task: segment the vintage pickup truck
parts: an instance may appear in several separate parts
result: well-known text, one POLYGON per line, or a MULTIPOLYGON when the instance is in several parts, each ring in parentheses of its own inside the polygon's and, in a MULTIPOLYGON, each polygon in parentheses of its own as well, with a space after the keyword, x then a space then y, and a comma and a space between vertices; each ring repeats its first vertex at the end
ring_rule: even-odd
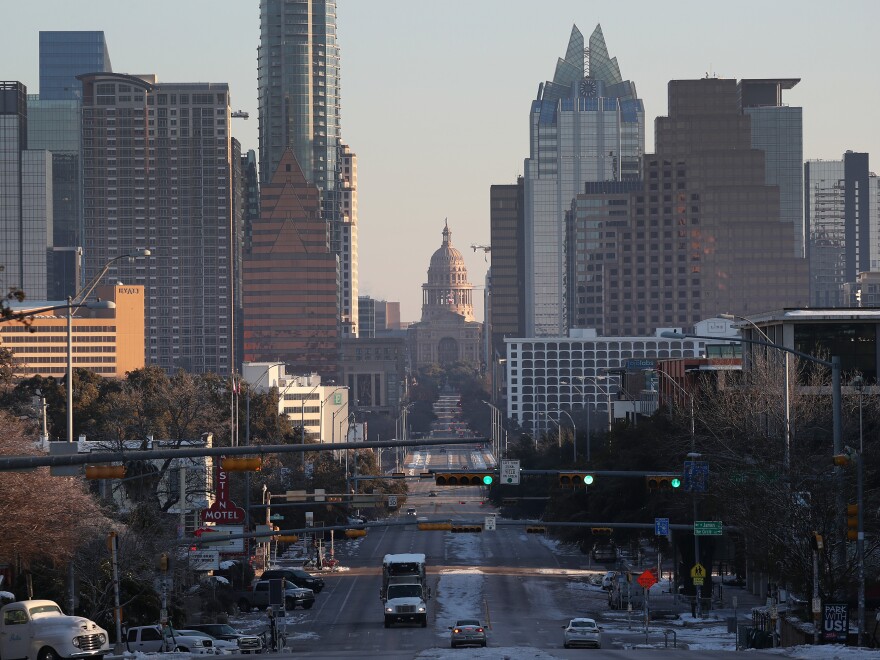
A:
POLYGON ((0 657, 4 660, 58 660, 62 658, 101 658, 110 652, 108 632, 94 622, 84 617, 65 615, 57 603, 49 600, 27 600, 9 603, 0 609, 0 657))

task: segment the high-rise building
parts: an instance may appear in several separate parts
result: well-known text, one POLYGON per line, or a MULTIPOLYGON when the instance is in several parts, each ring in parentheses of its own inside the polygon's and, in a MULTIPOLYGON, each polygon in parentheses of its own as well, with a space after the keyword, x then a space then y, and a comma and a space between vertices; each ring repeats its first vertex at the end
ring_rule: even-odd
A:
POLYGON ((639 178, 644 145, 644 107, 636 92, 635 84, 622 78, 616 59, 609 56, 600 25, 595 29, 586 48, 582 33, 574 25, 565 57, 558 60, 553 80, 542 84, 531 106, 530 121, 530 156, 525 162, 525 270, 526 274, 525 321, 526 336, 563 336, 567 328, 565 268, 565 214, 575 196, 582 191, 585 182, 634 180, 639 178))
POLYGON ((773 309, 804 305, 808 298, 808 272, 806 259, 794 256, 796 238, 789 225, 780 221, 780 187, 768 184, 764 170, 765 152, 752 147, 751 117, 740 109, 736 80, 706 79, 669 82, 669 116, 656 119, 656 153, 644 157, 644 180, 640 182, 609 182, 588 184, 572 204, 568 218, 568 233, 574 249, 569 252, 569 272, 575 280, 572 290, 584 299, 572 301, 575 320, 584 319, 584 327, 594 327, 606 335, 644 336, 659 327, 687 327, 719 313, 749 315, 773 309))
POLYGON ((769 185, 778 185, 780 190, 780 208, 779 221, 791 227, 794 238, 794 257, 804 257, 803 184, 803 127, 802 108, 783 104, 782 92, 794 87, 801 79, 745 79, 740 81, 738 90, 743 113, 751 118, 751 146, 765 153, 765 182, 769 185))
POLYGON ((52 158, 50 152, 28 148, 28 133, 27 90, 23 83, 15 81, 0 81, 0 264, 4 269, 0 276, 4 292, 14 288, 23 290, 28 298, 43 299, 47 297, 47 273, 52 242, 52 158))
POLYGON ((488 308, 487 327, 483 330, 489 334, 489 360, 504 358, 506 349, 504 342, 505 337, 525 337, 524 324, 525 316, 524 309, 525 279, 524 256, 524 180, 520 176, 515 184, 499 184, 490 186, 490 235, 491 273, 490 303, 488 308))
POLYGON ((115 261, 108 272, 109 278, 146 286, 146 365, 157 365, 170 373, 180 368, 193 373, 231 374, 234 366, 234 238, 238 233, 233 195, 234 159, 238 156, 230 132, 231 111, 227 83, 157 83, 154 77, 98 73, 79 76, 83 84, 83 141, 84 269, 87 280, 101 271, 107 262, 142 247, 153 250, 149 259, 115 261))
POLYGON ((46 149, 52 153, 53 220, 53 245, 48 264, 48 298, 60 301, 76 294, 82 284, 81 271, 83 224, 81 189, 81 83, 76 77, 81 74, 113 71, 103 31, 41 31, 39 36, 40 46, 40 94, 28 96, 28 142, 31 149, 46 149))
POLYGON ((400 331, 400 303, 375 299, 369 296, 359 296, 358 308, 359 312, 359 338, 374 338, 400 331))
POLYGON ((319 189, 307 181, 291 150, 286 150, 273 178, 261 186, 260 216, 252 225, 251 248, 244 261, 244 359, 248 362, 284 362, 290 373, 299 374, 316 372, 326 380, 338 380, 339 339, 338 294, 339 270, 337 256, 330 251, 329 224, 322 218, 319 189))
POLYGON ((839 161, 808 160, 804 165, 804 194, 805 222, 808 239, 807 250, 810 267, 810 304, 815 307, 839 307, 847 304, 843 297, 843 284, 856 282, 860 273, 880 270, 880 221, 877 194, 877 178, 869 170, 869 154, 847 151, 839 161))
POLYGON ((356 157, 341 140, 340 104, 340 53, 336 39, 336 0, 262 0, 260 44, 258 50, 258 82, 260 181, 265 183, 272 179, 285 149, 291 149, 307 181, 320 190, 323 217, 330 225, 330 244, 332 252, 339 256, 341 271, 339 316, 344 336, 357 336, 357 299, 358 295, 356 157))
POLYGON ((81 84, 77 78, 80 74, 103 72, 113 72, 105 38, 103 31, 40 31, 39 36, 39 57, 40 99, 44 101, 67 100, 79 100, 81 96, 81 84))

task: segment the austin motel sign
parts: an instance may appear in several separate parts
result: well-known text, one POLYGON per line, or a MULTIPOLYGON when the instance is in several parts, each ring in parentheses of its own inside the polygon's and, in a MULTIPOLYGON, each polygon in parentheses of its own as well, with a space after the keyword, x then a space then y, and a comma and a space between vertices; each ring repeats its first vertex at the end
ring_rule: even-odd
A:
POLYGON ((202 511, 202 522, 227 523, 243 523, 245 519, 245 513, 243 509, 237 506, 229 498, 229 488, 228 473, 218 465, 216 467, 216 473, 215 486, 216 498, 213 504, 209 508, 202 511))

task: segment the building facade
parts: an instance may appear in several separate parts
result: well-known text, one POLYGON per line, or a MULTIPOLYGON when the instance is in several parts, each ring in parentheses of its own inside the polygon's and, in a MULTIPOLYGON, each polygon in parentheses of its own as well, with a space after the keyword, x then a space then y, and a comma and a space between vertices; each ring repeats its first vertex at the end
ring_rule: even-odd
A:
POLYGON ((590 183, 574 202, 568 220, 576 225, 568 231, 577 240, 569 254, 569 272, 579 279, 584 274, 583 308, 585 326, 594 324, 607 336, 645 336, 657 327, 689 327, 705 317, 723 313, 747 315, 789 304, 805 304, 808 299, 808 271, 806 259, 794 256, 795 239, 790 226, 780 221, 779 186, 766 184, 763 151, 751 147, 751 118, 740 110, 736 80, 707 79, 669 82, 669 115, 656 120, 656 153, 644 156, 644 180, 637 185, 625 183, 590 183))
POLYGON ((0 265, 3 265, 2 284, 4 291, 21 288, 28 297, 41 299, 48 296, 48 270, 53 237, 52 226, 53 206, 52 183, 52 158, 50 152, 28 148, 27 90, 24 84, 14 81, 0 82, 0 265))
MULTIPOLYGON (((71 330, 73 367, 111 378, 124 378, 127 372, 144 368, 144 287, 136 285, 108 285, 96 288, 97 295, 103 300, 113 301, 116 308, 104 310, 78 309, 71 319, 71 330)), ((18 377, 40 376, 62 378, 66 377, 68 353, 67 311, 62 309, 34 315, 30 327, 18 322, 0 322, 0 346, 12 350, 15 373, 18 377)), ((33 302, 13 306, 15 312, 67 304, 63 302, 33 302)))
POLYGON ((566 315, 565 216, 573 198, 582 191, 584 182, 633 180, 640 177, 641 158, 644 153, 644 107, 636 92, 635 84, 622 78, 616 59, 609 57, 600 25, 596 27, 586 49, 583 36, 574 25, 564 59, 558 61, 554 79, 539 86, 538 98, 532 102, 530 116, 530 154, 524 166, 525 242, 525 336, 558 336, 564 334, 568 326, 566 315))
POLYGON ((110 57, 103 31, 39 31, 39 67, 40 101, 77 101, 81 99, 82 86, 77 77, 82 74, 101 72, 112 72, 110 57))
POLYGON ((869 154, 847 151, 839 161, 808 160, 804 165, 805 188, 804 193, 805 222, 808 239, 807 250, 810 266, 810 304, 817 307, 839 307, 847 304, 843 297, 843 285, 855 283, 859 273, 880 270, 880 186, 877 178, 869 169, 869 154))
POLYGON ((503 357, 505 353, 504 337, 525 337, 525 317, 524 302, 525 296, 524 235, 524 179, 519 177, 516 184, 500 184, 490 186, 490 250, 491 262, 488 312, 486 333, 489 339, 489 359, 503 357))
POLYGON ((406 373, 406 337, 381 336, 372 338, 343 339, 341 364, 342 380, 347 386, 353 412, 364 413, 375 413, 387 415, 397 414, 402 398, 406 373))
POLYGON ((224 83, 156 83, 153 76, 138 77, 111 73, 80 75, 83 85, 83 138, 84 268, 86 280, 98 274, 108 261, 143 247, 154 251, 150 259, 116 262, 108 273, 111 278, 146 286, 146 362, 172 372, 180 368, 193 373, 232 374, 234 356, 234 237, 237 233, 233 200, 234 150, 230 130, 229 87, 224 83))
POLYGON ((482 324, 475 321, 473 311, 473 285, 467 280, 467 270, 462 254, 452 245, 451 232, 447 225, 443 228, 443 244, 432 256, 428 270, 428 281, 422 286, 423 296, 421 321, 409 326, 413 369, 434 364, 449 365, 460 362, 481 366, 482 344, 482 324))
POLYGON ((260 217, 252 225, 251 248, 244 260, 244 360, 248 362, 285 362, 292 373, 317 373, 329 382, 338 380, 339 340, 339 268, 337 256, 331 252, 329 240, 330 227, 322 214, 319 188, 307 182, 292 152, 288 149, 271 181, 261 185, 260 217))

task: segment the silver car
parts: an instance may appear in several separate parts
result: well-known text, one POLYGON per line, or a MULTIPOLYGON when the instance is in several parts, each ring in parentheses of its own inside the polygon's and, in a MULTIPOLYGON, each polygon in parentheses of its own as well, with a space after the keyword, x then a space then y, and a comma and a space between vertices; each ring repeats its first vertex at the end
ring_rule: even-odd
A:
POLYGON ((451 648, 455 648, 463 645, 476 645, 484 647, 487 645, 487 638, 485 628, 478 620, 472 619, 463 619, 456 622, 455 626, 451 627, 451 648))
POLYGON ((568 626, 563 626, 564 632, 564 647, 569 648, 578 646, 601 648, 600 635, 602 628, 597 625, 595 619, 585 618, 575 618, 570 620, 568 626))

